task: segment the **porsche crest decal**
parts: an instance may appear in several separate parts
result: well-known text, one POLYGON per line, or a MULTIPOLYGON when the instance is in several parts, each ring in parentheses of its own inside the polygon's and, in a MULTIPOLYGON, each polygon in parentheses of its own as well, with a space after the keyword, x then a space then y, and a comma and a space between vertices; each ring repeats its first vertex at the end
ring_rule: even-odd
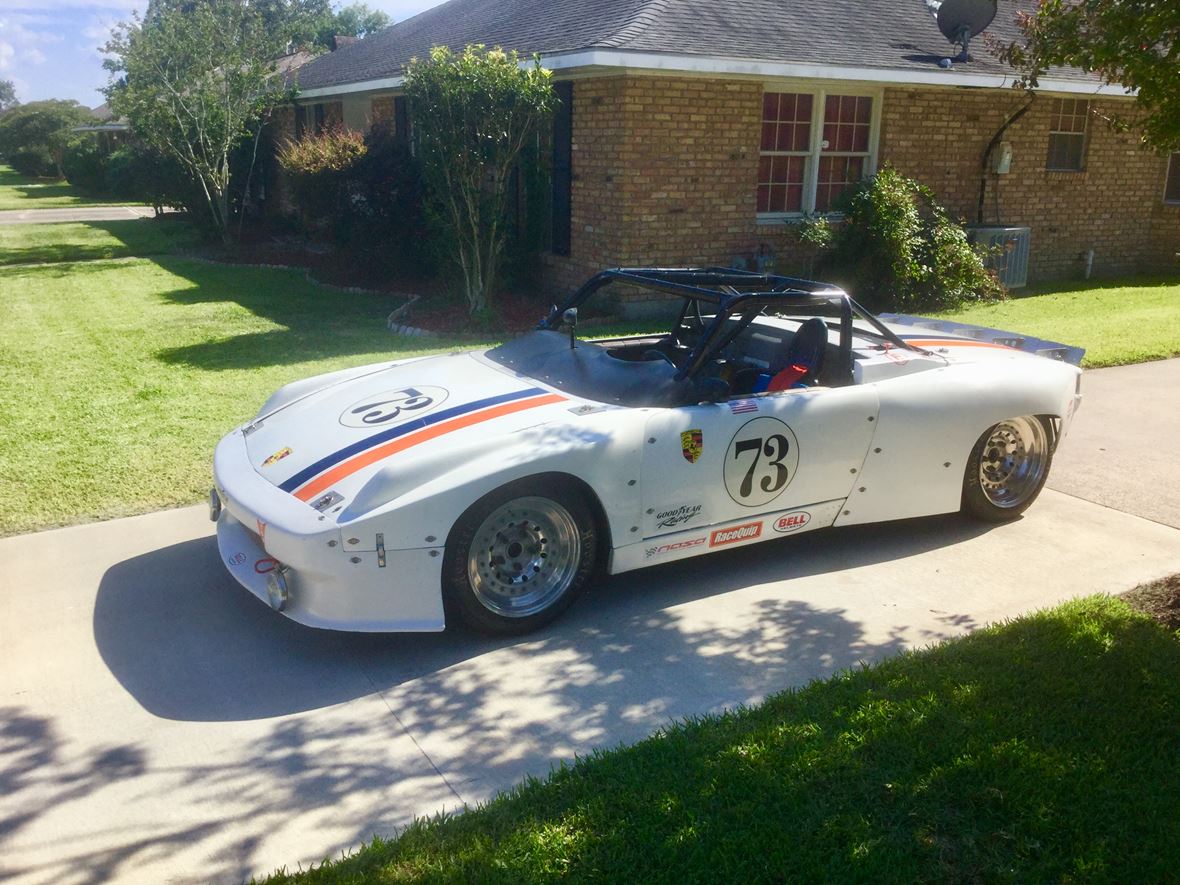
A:
POLYGON ((696 463, 701 456, 703 449, 703 434, 701 429, 693 429, 681 433, 682 451, 683 457, 690 463, 696 463))
POLYGON ((266 458, 262 463, 262 467, 267 467, 287 457, 292 454, 292 449, 289 447, 284 447, 266 458))

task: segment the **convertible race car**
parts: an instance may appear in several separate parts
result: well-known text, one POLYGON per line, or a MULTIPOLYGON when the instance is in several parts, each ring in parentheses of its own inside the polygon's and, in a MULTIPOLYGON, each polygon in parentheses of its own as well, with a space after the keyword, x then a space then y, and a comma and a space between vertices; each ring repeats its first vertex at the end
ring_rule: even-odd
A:
POLYGON ((873 317, 838 288, 804 280, 720 268, 646 269, 600 272, 530 333, 494 348, 371 365, 298 381, 275 392, 255 417, 223 438, 216 449, 211 507, 222 558, 235 579, 276 610, 305 625, 353 631, 437 631, 456 615, 483 632, 523 633, 554 619, 600 571, 612 574, 824 528, 960 511, 988 520, 1012 519, 1032 504, 1046 481, 1054 451, 1080 403, 1081 350, 1009 333, 893 315, 873 317), (610 338, 612 293, 621 287, 666 320, 659 332, 610 338))

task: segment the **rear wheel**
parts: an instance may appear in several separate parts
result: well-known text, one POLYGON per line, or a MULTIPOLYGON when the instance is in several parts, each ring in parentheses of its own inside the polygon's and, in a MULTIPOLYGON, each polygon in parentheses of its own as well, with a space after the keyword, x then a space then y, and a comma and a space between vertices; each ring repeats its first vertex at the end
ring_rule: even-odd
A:
POLYGON ((597 544, 595 520, 583 497, 567 483, 537 480, 512 483, 485 496, 467 510, 453 528, 447 542, 443 571, 444 588, 450 607, 472 627, 484 633, 521 634, 534 630, 558 617, 584 587, 594 572, 597 544))
POLYGON ((1052 427, 1042 417, 1024 416, 1003 421, 986 430, 972 449, 965 471, 962 501, 963 510, 979 518, 990 521, 1003 521, 1015 518, 1032 504, 1045 484, 1052 461, 1052 427))

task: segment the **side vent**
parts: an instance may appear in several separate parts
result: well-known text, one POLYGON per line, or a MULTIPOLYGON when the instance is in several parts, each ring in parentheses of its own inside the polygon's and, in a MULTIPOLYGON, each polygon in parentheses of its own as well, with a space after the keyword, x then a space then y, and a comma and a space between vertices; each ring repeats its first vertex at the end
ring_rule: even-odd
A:
POLYGON ((1002 284, 1009 289, 1024 287, 1027 283, 1031 230, 1027 227, 968 227, 968 237, 970 242, 986 250, 985 263, 987 268, 994 271, 1002 284))

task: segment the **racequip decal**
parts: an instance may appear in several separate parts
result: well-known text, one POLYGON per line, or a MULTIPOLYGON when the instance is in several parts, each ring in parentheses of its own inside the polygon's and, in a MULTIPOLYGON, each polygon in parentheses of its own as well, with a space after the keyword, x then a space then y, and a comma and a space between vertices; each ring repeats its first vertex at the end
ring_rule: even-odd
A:
POLYGON ((507 415, 545 405, 566 401, 567 397, 535 388, 523 390, 479 400, 460 406, 455 406, 385 430, 343 448, 315 462, 280 484, 279 488, 304 501, 310 501, 335 484, 362 469, 387 457, 448 433, 507 415))
POLYGON ((668 508, 655 513, 656 527, 668 528, 686 524, 699 516, 703 509, 703 504, 692 504, 668 508))
POLYGON ((810 513, 806 511, 798 511, 786 514, 777 518, 773 524, 773 529, 779 533, 788 533, 804 527, 810 521, 811 517, 810 513))
POLYGON ((227 561, 230 566, 241 565, 245 563, 247 557, 245 553, 241 552, 237 552, 230 558, 227 561))
POLYGON ((691 539, 652 547, 646 549, 645 554, 645 558, 651 558, 671 552, 696 547, 703 545, 706 541, 705 537, 691 539))
POLYGON ((715 547, 754 539, 761 536, 763 523, 760 521, 726 529, 720 529, 713 532, 709 540, 709 547, 715 547))
POLYGON ((363 429, 387 425, 402 416, 409 418, 417 417, 445 401, 450 393, 445 389, 434 386, 405 387, 371 395, 346 408, 339 417, 339 423, 344 426, 363 429))
POLYGON ((703 449, 703 432, 699 429, 693 429, 681 433, 682 453, 684 458, 691 464, 695 464, 701 456, 703 449))
POLYGON ((748 507, 762 506, 777 498, 793 480, 799 464, 798 442, 791 428, 776 418, 760 417, 747 422, 735 435, 729 446, 723 468, 724 483, 731 498, 738 504, 748 507))
POLYGON ((267 467, 291 455, 293 450, 289 447, 284 447, 266 458, 262 463, 261 467, 267 467))

